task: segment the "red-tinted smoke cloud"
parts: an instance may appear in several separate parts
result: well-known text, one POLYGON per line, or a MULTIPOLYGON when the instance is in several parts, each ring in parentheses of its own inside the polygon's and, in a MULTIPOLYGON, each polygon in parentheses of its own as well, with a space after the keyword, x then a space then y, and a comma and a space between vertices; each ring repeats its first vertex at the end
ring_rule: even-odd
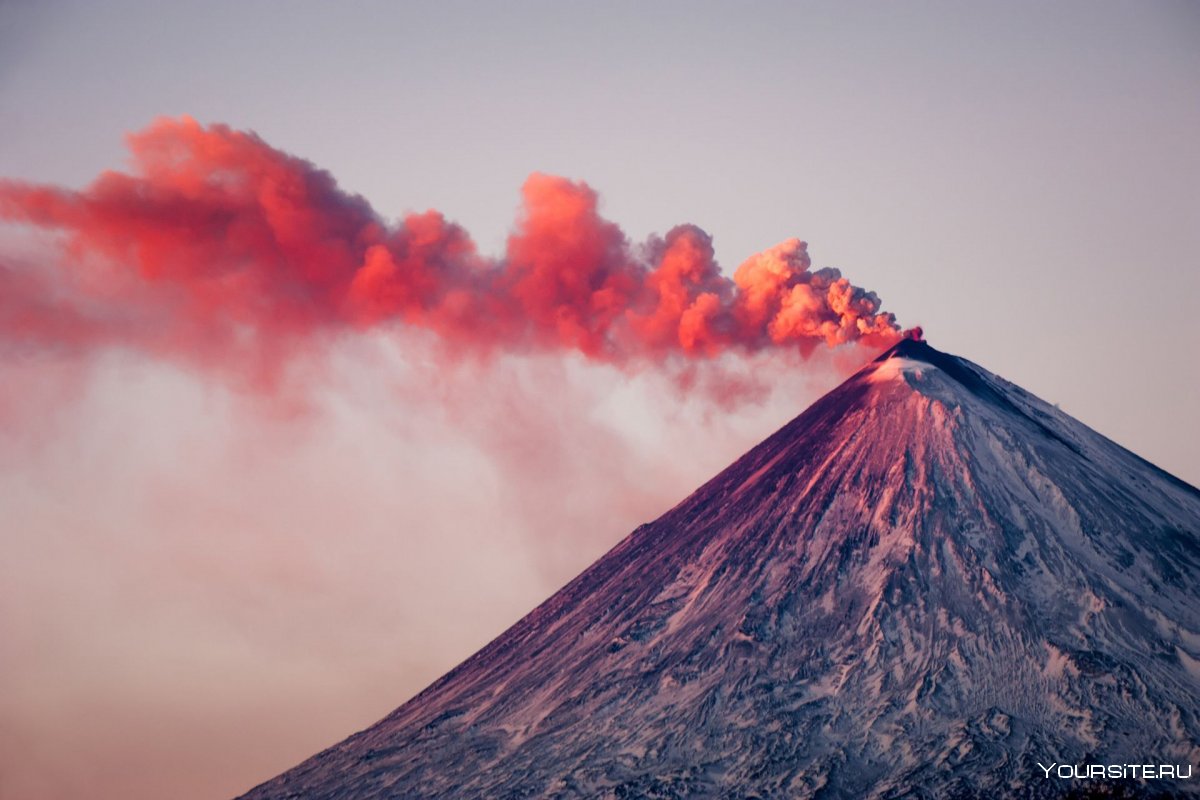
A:
POLYGON ((811 270, 805 243, 791 239, 751 257, 728 279, 718 271, 709 234, 684 224, 642 245, 633 245, 618 226, 598 214, 596 193, 584 183, 533 173, 522 188, 523 207, 501 259, 481 256, 467 232, 435 211, 409 215, 396 224, 386 224, 364 199, 341 190, 328 173, 266 144, 255 135, 220 125, 203 126, 187 118, 160 120, 128 138, 133 170, 104 172, 82 191, 10 181, 0 181, 0 218, 59 233, 64 251, 56 273, 0 266, 0 343, 74 350, 120 345, 206 365, 239 366, 260 381, 321 334, 400 324, 428 329, 457 352, 570 349, 597 361, 627 365, 710 358, 726 351, 792 348, 806 353, 820 343, 885 345, 900 337, 898 326, 873 293, 855 286, 833 269, 811 270))

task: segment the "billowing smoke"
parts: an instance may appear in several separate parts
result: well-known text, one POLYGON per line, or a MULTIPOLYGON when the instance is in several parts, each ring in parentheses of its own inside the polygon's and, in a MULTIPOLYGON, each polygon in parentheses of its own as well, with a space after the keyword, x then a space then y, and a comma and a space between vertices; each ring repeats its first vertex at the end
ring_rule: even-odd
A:
POLYGON ((55 273, 0 265, 0 339, 34 348, 85 350, 115 344, 179 360, 240 370, 254 381, 269 384, 278 366, 325 334, 401 324, 431 331, 452 351, 477 354, 554 350, 576 351, 593 360, 625 366, 708 359, 727 351, 790 348, 806 354, 819 344, 887 345, 901 335, 892 314, 881 312, 877 295, 853 285, 835 269, 811 269, 805 243, 793 238, 750 257, 727 279, 714 260, 711 236, 693 225, 682 225, 639 246, 597 212, 597 194, 584 183, 533 173, 522 188, 523 207, 500 259, 480 255, 468 233, 436 211, 408 215, 395 225, 385 222, 363 198, 343 191, 328 173, 268 145, 256 135, 185 118, 160 120, 128 138, 133 170, 104 172, 82 191, 10 181, 0 182, 0 218, 55 233, 62 250, 55 273))

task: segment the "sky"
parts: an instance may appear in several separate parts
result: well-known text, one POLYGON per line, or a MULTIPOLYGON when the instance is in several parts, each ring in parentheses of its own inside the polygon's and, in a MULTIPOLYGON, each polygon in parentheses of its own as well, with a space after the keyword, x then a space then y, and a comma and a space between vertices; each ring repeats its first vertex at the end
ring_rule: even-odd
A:
MULTIPOLYGON (((127 135, 182 116, 259 136, 268 161, 285 152, 330 172, 340 189, 327 207, 346 210, 357 193, 396 231, 405 215, 435 209, 469 233, 480 256, 518 264, 510 233, 539 219, 526 182, 532 172, 566 177, 553 191, 594 203, 631 243, 619 258, 655 260, 636 246, 685 223, 704 229, 725 278, 751 256, 795 237, 806 242, 813 269, 837 266, 853 285, 874 292, 900 328, 921 324, 929 341, 1018 383, 1179 477, 1200 484, 1196 302, 1200 294, 1200 9, 1193 3, 367 3, 38 3, 0 2, 0 177, 81 191, 107 169, 136 174, 127 135)), ((312 335, 250 319, 287 374, 275 384, 211 341, 112 336, 87 347, 47 347, 0 327, 0 548, 1 798, 229 798, 376 720, 515 621, 640 523, 652 519, 841 380, 871 349, 854 343, 799 359, 790 341, 723 351, 690 380, 677 351, 643 358, 548 344, 538 328, 449 356, 444 345, 460 327, 368 323, 339 307, 309 309, 322 328, 312 335)), ((11 219, 0 225, 0 267, 32 276, 98 256, 100 234, 85 230, 86 252, 63 255, 56 230, 11 219)), ((151 293, 115 323, 146 324, 163 298, 151 293)))

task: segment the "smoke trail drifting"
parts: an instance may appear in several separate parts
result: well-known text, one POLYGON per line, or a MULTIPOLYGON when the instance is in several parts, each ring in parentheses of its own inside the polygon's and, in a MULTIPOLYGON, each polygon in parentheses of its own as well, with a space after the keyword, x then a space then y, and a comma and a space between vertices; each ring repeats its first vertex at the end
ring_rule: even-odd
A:
POLYGON ((900 336, 893 314, 881 312, 877 295, 853 285, 835 269, 811 270, 805 243, 793 238, 749 258, 730 279, 720 274, 708 233, 685 224, 640 246, 633 246, 618 226, 598 215, 596 193, 584 183, 533 173, 522 188, 523 208, 500 259, 481 256, 466 231, 434 210, 410 216, 388 225, 363 198, 343 191, 328 173, 266 144, 254 134, 184 118, 162 119, 129 138, 132 172, 105 171, 82 191, 10 181, 0 181, 0 218, 59 233, 63 254, 56 274, 0 267, 0 343, 79 351, 116 344, 210 367, 237 365, 262 380, 319 334, 399 324, 428 329, 457 352, 576 350, 590 359, 621 365, 710 358, 726 351, 792 347, 806 354, 819 343, 885 345, 900 336))

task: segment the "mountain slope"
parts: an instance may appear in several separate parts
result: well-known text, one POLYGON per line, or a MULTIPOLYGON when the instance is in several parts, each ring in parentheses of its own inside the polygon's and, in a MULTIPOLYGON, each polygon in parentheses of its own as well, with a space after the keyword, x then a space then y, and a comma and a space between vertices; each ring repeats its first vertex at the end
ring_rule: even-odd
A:
POLYGON ((1200 493, 1020 389, 962 359, 907 339, 868 365, 659 519, 640 528, 515 626, 382 721, 250 792, 245 798, 524 797, 746 797, 1049 796, 1090 783, 1046 778, 1036 764, 1200 762, 1200 493))

